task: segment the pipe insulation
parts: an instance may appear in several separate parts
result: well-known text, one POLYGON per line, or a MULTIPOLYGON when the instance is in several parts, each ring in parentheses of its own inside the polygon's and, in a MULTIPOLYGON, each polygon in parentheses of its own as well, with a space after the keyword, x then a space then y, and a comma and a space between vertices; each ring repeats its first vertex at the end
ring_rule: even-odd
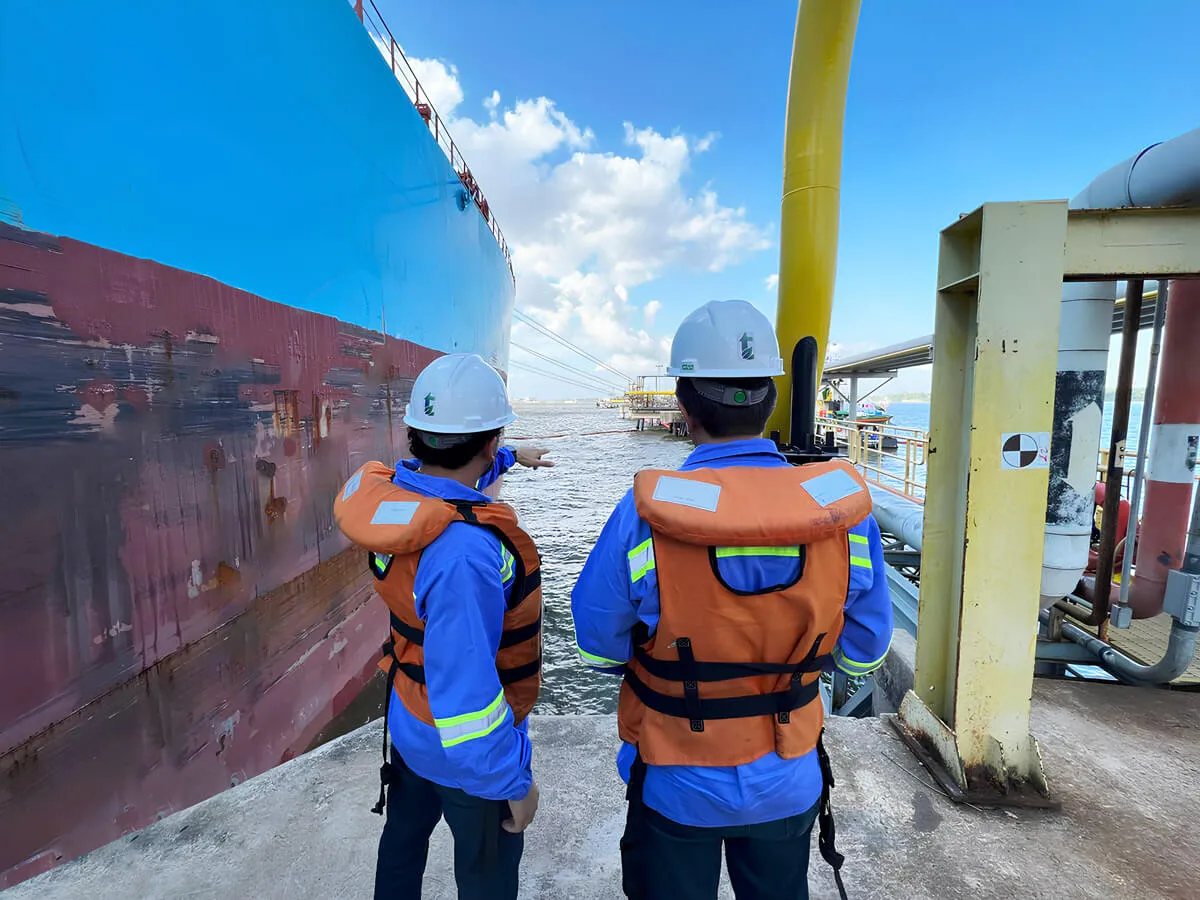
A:
POLYGON ((923 505, 888 489, 872 484, 868 484, 873 505, 872 513, 882 531, 895 536, 914 549, 919 551, 921 547, 924 511, 923 505))

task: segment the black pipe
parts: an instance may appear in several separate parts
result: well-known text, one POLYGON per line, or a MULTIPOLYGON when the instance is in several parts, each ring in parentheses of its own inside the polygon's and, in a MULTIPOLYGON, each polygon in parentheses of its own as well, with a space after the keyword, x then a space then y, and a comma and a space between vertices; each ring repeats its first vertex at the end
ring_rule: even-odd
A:
POLYGON ((806 336, 796 343, 792 356, 791 424, 790 444, 797 450, 805 453, 815 451, 815 416, 817 392, 818 346, 814 337, 806 336))

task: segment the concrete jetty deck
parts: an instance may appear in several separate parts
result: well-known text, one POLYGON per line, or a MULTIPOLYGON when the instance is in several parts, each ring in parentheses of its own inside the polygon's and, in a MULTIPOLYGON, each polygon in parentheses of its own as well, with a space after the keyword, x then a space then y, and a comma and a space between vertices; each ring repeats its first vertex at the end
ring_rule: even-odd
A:
MULTIPOLYGON (((1193 900, 1200 895, 1200 836, 1195 809, 1200 792, 1200 695, 1041 679, 1035 685, 1033 725, 1061 811, 977 810, 947 800, 882 719, 829 721, 827 740, 838 783, 834 795, 839 847, 847 856, 845 879, 851 900, 1025 900, 1036 897, 1051 900, 1193 900)), ((9 890, 12 898, 369 898, 380 819, 367 811, 375 798, 381 724, 377 722, 83 858, 9 890)), ((617 844, 623 822, 623 791, 613 771, 615 724, 611 717, 542 717, 534 720, 535 773, 543 789, 541 811, 527 835, 521 898, 555 900, 621 900, 617 844)), ((454 898, 447 833, 442 825, 432 843, 425 896, 431 900, 454 898)), ((814 847, 810 878, 813 900, 836 898, 832 879, 814 847)))

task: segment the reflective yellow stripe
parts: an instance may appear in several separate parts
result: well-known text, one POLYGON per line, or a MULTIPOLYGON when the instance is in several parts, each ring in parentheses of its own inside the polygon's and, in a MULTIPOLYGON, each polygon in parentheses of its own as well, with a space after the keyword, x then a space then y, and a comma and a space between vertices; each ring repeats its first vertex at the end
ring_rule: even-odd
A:
POLYGON ((502 689, 496 699, 483 710, 444 719, 434 719, 443 747, 448 748, 468 741, 486 736, 492 732, 504 721, 509 709, 502 689))
POLYGON ((781 557, 798 558, 800 554, 800 549, 797 545, 790 547, 716 547, 716 558, 764 556, 768 557, 781 557))
POLYGON ((652 538, 644 541, 628 553, 631 583, 635 583, 655 568, 655 561, 652 538))
POLYGON ((869 542, 866 536, 853 533, 848 534, 850 557, 850 566, 872 570, 872 566, 869 549, 869 542), (859 547, 866 548, 860 551, 859 547))
POLYGON ((621 661, 613 660, 587 652, 577 645, 578 654, 584 663, 590 666, 607 667, 621 667, 625 665, 625 661, 621 661))
MULTIPOLYGON (((844 656, 840 647, 834 649, 833 658, 838 668, 847 674, 854 677, 862 677, 876 670, 883 662, 887 655, 887 651, 875 661, 867 663, 861 663, 851 660, 844 656)), ((890 641, 888 650, 890 651, 890 641)))
POLYGON ((508 549, 502 546, 502 560, 501 571, 502 581, 506 581, 513 577, 515 570, 515 559, 508 549))

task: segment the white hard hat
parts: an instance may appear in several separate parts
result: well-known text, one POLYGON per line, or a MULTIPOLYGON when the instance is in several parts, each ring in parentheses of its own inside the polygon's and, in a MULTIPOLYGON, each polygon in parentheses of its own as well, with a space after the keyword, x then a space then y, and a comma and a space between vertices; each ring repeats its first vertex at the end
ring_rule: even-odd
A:
POLYGON ((767 318, 750 303, 742 300, 710 301, 689 315, 680 325, 672 341, 668 376, 715 379, 730 378, 755 378, 782 375, 784 370, 774 330, 767 318))
POLYGON ((517 419, 512 409, 505 383, 497 371, 476 354, 453 354, 440 357, 426 367, 416 378, 403 420, 406 425, 419 431, 442 434, 473 434, 502 428, 517 419))

